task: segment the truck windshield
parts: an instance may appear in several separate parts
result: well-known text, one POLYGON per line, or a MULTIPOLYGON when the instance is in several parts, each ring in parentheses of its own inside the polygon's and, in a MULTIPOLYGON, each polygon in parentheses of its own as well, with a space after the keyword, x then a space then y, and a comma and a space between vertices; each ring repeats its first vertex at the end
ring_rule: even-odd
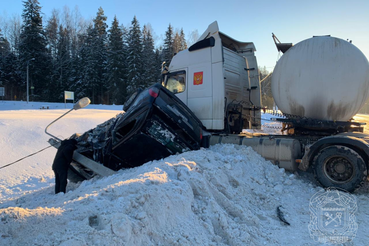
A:
POLYGON ((175 94, 185 91, 186 82, 185 84, 186 78, 186 72, 184 71, 177 71, 179 72, 168 73, 166 76, 164 81, 163 82, 163 86, 175 94))

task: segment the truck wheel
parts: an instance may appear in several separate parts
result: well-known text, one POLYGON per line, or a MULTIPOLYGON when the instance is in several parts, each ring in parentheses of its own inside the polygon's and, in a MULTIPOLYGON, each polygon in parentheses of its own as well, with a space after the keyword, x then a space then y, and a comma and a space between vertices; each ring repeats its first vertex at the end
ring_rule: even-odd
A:
POLYGON ((367 177, 367 168, 364 161, 360 155, 356 152, 348 147, 340 146, 330 146, 321 150, 315 158, 313 162, 313 167, 314 173, 316 178, 323 187, 335 187, 343 189, 347 191, 351 192, 362 185, 367 177))

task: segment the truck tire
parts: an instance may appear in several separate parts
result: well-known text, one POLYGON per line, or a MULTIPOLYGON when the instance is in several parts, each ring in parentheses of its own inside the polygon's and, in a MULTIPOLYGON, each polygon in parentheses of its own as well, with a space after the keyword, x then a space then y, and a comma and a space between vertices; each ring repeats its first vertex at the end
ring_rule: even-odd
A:
POLYGON ((364 183, 367 177, 367 168, 363 159, 358 153, 348 147, 340 146, 335 145, 327 147, 321 150, 314 159, 313 164, 313 168, 315 177, 318 181, 323 187, 335 187, 343 189, 349 192, 353 191, 364 183))

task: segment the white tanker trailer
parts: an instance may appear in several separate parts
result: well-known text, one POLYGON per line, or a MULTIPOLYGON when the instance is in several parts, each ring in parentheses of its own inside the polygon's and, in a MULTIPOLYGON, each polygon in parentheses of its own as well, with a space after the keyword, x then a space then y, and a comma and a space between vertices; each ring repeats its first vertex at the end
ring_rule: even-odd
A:
POLYGON ((361 51, 352 44, 344 40, 328 36, 320 36, 305 40, 288 49, 279 60, 273 72, 272 81, 272 92, 275 102, 283 113, 296 116, 322 120, 337 121, 348 121, 359 111, 368 99, 369 77, 369 68, 368 61, 361 51))
POLYGON ((217 23, 213 22, 195 44, 174 56, 169 66, 163 72, 163 85, 171 91, 187 105, 201 121, 210 133, 209 138, 210 145, 221 143, 230 143, 250 146, 261 155, 279 166, 291 171, 301 170, 314 172, 316 178, 325 187, 336 187, 352 191, 364 183, 368 177, 369 149, 369 136, 362 133, 364 124, 350 121, 352 117, 356 114, 368 99, 369 77, 369 66, 368 61, 361 51, 349 42, 328 36, 313 37, 295 45, 282 43, 272 34, 278 49, 284 52, 277 64, 272 75, 272 91, 276 104, 286 117, 277 120, 281 122, 287 135, 276 135, 240 133, 244 128, 260 128, 261 124, 260 118, 262 107, 260 94, 261 90, 257 63, 254 53, 256 49, 252 42, 239 42, 220 32, 217 23))

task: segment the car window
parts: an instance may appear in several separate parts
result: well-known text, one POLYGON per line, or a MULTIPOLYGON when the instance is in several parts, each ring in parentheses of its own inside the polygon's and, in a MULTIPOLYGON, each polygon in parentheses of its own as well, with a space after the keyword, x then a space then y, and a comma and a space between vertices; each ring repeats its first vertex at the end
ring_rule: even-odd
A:
POLYGON ((186 85, 185 80, 186 82, 186 75, 185 71, 178 71, 180 72, 176 72, 167 74, 166 79, 164 86, 169 90, 175 94, 180 93, 185 91, 186 85))

